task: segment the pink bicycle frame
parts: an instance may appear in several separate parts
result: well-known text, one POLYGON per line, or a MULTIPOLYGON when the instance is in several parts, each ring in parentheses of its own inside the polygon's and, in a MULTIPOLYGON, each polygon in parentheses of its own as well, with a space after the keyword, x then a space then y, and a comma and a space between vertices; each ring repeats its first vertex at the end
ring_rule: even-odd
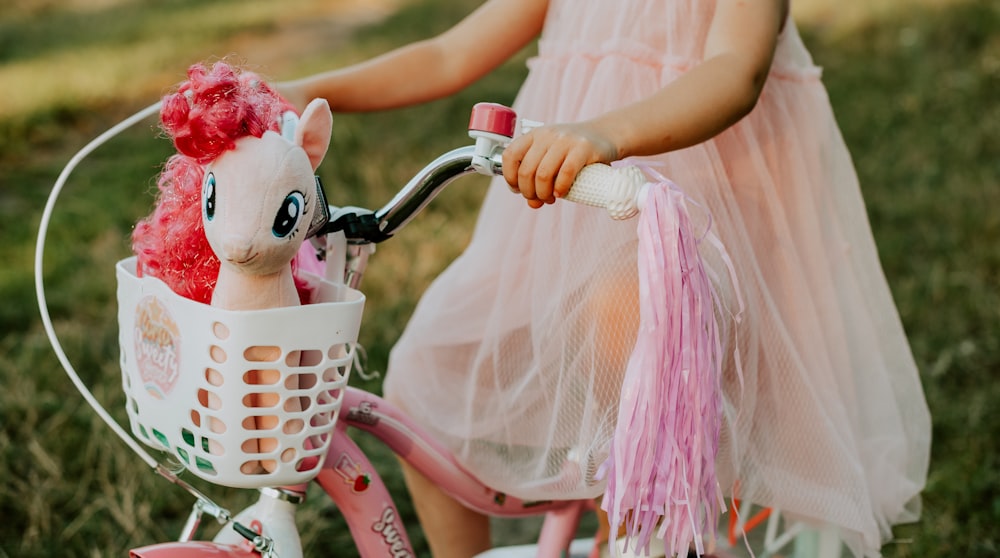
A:
POLYGON ((392 498, 366 456, 347 434, 346 429, 351 426, 372 434, 443 490, 468 507, 492 516, 515 517, 550 513, 554 522, 547 521, 539 542, 540 556, 557 556, 570 545, 580 515, 590 502, 544 501, 525 501, 491 489, 466 472, 455 460, 451 454, 400 411, 382 398, 358 389, 347 388, 327 460, 316 480, 343 512, 361 556, 384 556, 387 550, 392 557, 414 556, 413 552, 392 498))

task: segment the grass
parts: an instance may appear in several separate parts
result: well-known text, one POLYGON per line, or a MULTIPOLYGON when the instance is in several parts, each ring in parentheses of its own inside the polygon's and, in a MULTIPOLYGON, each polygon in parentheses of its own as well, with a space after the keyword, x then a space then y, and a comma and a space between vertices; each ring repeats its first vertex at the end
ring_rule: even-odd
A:
MULTIPOLYGON (((374 17, 393 6, 294 0, 281 2, 218 0, 59 2, 16 0, 0 14, 0 83, 7 85, 0 109, 0 427, 0 557, 122 555, 127 548, 173 538, 182 524, 191 500, 150 473, 96 418, 63 375, 42 332, 33 297, 32 255, 40 210, 60 168, 77 148, 116 121, 156 99, 193 61, 234 54, 281 79, 354 61, 442 29, 475 3, 414 0, 389 18, 354 31, 343 22, 374 17), (290 29, 302 35, 302 41, 281 41, 290 29)), ((886 556, 994 556, 1000 554, 1000 424, 995 414, 1000 395, 1000 193, 1000 10, 988 0, 842 2, 803 0, 796 6, 801 31, 824 75, 845 138, 854 155, 883 264, 919 366, 934 420, 932 460, 921 522, 896 529, 899 541, 884 548, 886 556)), ((97 397, 122 421, 112 265, 126 254, 130 224, 150 210, 150 182, 169 150, 148 121, 92 155, 68 185, 52 224, 45 267, 50 310, 67 352, 97 397)), ((458 96, 420 108, 381 114, 337 115, 331 152, 321 171, 333 202, 373 206, 382 202, 419 167, 444 150, 463 144, 468 108, 479 99, 510 103, 524 74, 524 55, 458 96)), ((426 283, 465 246, 482 192, 482 181, 470 180, 452 187, 397 239, 381 246, 364 288, 370 299, 361 338, 370 352, 372 369, 385 370, 386 355, 426 283)), ((350 557, 348 536, 337 513, 316 495, 299 515, 307 556, 328 548, 350 557)), ((369 448, 400 500, 402 514, 412 513, 390 455, 373 443, 369 448)), ((203 487, 226 505, 238 509, 250 496, 236 491, 203 487)), ((422 544, 418 529, 410 529, 411 538, 422 544)))

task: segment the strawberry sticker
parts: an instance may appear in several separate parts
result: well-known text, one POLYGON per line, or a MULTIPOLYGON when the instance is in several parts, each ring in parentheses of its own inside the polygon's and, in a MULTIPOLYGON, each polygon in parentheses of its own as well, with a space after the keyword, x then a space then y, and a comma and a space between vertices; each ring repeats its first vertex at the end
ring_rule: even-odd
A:
POLYGON ((359 493, 365 491, 369 486, 371 481, 369 475, 362 473, 355 478, 352 490, 359 493))
POLYGON ((361 466, 352 459, 346 452, 338 459, 334 469, 344 480, 346 484, 351 485, 352 491, 356 493, 360 493, 367 490, 371 481, 371 476, 367 473, 363 472, 361 466))

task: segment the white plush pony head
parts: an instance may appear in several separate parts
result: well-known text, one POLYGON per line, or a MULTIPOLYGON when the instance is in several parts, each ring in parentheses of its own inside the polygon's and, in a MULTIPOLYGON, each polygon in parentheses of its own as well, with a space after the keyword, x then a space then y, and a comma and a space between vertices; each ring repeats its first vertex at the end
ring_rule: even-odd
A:
POLYGON ((235 309, 291 305, 294 293, 290 263, 313 226, 320 204, 325 202, 319 194, 315 173, 330 143, 332 116, 326 100, 316 99, 307 106, 289 139, 273 131, 267 131, 260 137, 249 136, 237 140, 234 149, 225 152, 206 165, 202 191, 202 215, 206 238, 220 261, 219 277, 212 300, 212 304, 235 309), (263 289, 280 289, 275 298, 263 289))
POLYGON ((318 204, 315 171, 325 154, 330 141, 331 113, 325 101, 317 99, 308 106, 295 129, 293 142, 272 131, 265 132, 261 138, 250 136, 237 140, 235 149, 224 153, 206 166, 202 200, 202 213, 207 239, 223 265, 254 275, 274 274, 286 266, 296 254, 310 227, 318 204))
MULTIPOLYGON (((217 300, 234 309, 246 304, 259 308, 285 298, 260 297, 251 291, 273 289, 275 277, 285 277, 284 266, 298 268, 289 262, 306 236, 319 230, 327 214, 325 203, 313 173, 329 145, 332 116, 326 101, 314 100, 297 120, 293 106, 257 75, 219 60, 212 65, 194 64, 188 70, 188 78, 162 100, 161 126, 178 151, 168 159, 157 180, 159 195, 153 213, 138 222, 131 238, 139 275, 157 277, 179 295, 205 304, 217 300), (223 278, 220 296, 214 292, 219 275, 223 278), (271 282, 250 281, 251 277, 268 278, 271 282)), ((293 279, 306 301, 310 288, 307 280, 294 271, 293 279)))

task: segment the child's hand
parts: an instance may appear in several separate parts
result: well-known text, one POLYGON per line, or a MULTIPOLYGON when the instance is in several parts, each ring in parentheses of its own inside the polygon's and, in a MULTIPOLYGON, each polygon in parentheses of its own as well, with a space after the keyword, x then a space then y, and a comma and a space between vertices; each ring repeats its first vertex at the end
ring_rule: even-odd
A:
POLYGON ((590 163, 610 163, 618 158, 616 146, 600 129, 589 123, 542 126, 518 137, 505 150, 503 156, 503 176, 514 192, 520 192, 527 200, 530 207, 538 208, 566 195, 580 170, 590 163))

